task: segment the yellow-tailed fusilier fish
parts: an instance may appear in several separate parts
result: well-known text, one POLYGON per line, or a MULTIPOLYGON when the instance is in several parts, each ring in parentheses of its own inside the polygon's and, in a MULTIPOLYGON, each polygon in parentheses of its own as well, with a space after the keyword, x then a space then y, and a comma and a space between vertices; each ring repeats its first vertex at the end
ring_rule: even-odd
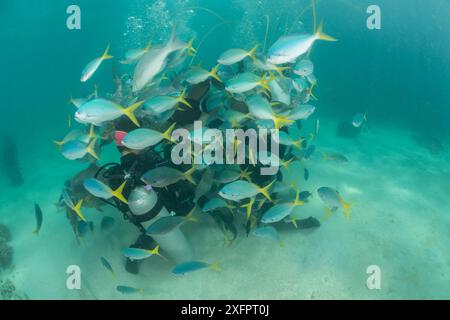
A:
POLYGON ((321 199, 327 207, 327 217, 332 216, 330 215, 340 207, 342 208, 347 219, 350 217, 349 212, 351 205, 350 203, 345 202, 337 190, 333 189, 329 187, 320 187, 317 191, 321 199))
POLYGON ((214 182, 214 172, 211 168, 206 168, 203 173, 199 183, 197 187, 195 188, 194 203, 197 203, 198 200, 212 189, 214 182))
POLYGON ((159 115, 176 107, 179 102, 191 108, 193 107, 190 104, 186 99, 186 90, 184 89, 178 96, 160 95, 153 97, 146 101, 142 109, 146 113, 150 115, 159 115))
POLYGON ((77 215, 82 221, 87 222, 87 221, 82 212, 81 213, 81 208, 83 201, 83 199, 79 200, 76 205, 73 203, 72 199, 65 189, 64 191, 63 189, 62 197, 63 195, 63 200, 67 207, 68 207, 77 214, 77 215))
POLYGON ((101 264, 114 276, 112 277, 116 277, 116 275, 110 263, 106 258, 102 257, 100 257, 101 264))
POLYGON ((126 183, 126 181, 121 184, 116 190, 112 190, 111 188, 100 181, 94 178, 88 178, 83 181, 83 185, 88 192, 94 196, 100 198, 105 199, 109 199, 115 197, 124 203, 128 204, 127 200, 124 197, 122 193, 126 183))
POLYGON ((289 203, 277 204, 272 207, 265 212, 262 216, 261 221, 263 223, 272 223, 280 221, 291 214, 294 208, 298 206, 304 205, 304 202, 299 199, 300 194, 299 190, 296 194, 296 197, 294 201, 289 203))
POLYGON ((91 140, 96 138, 95 130, 93 126, 92 124, 87 134, 86 130, 80 129, 74 129, 68 132, 61 141, 52 141, 58 146, 62 146, 68 142, 73 140, 77 140, 82 142, 88 145, 91 140))
POLYGON ((311 105, 307 104, 303 105, 301 104, 297 106, 290 112, 289 117, 289 119, 297 121, 298 120, 307 120, 315 111, 315 107, 311 105))
POLYGON ((229 92, 234 94, 237 93, 244 93, 253 89, 257 87, 261 87, 268 91, 270 91, 269 83, 275 78, 271 75, 267 80, 267 75, 265 74, 261 77, 253 73, 249 72, 245 72, 237 75, 237 76, 227 81, 225 85, 225 89, 229 92))
POLYGON ((68 142, 63 144, 61 151, 62 155, 67 159, 71 160, 75 160, 84 158, 87 154, 89 154, 99 161, 99 158, 95 150, 96 140, 97 139, 93 139, 89 144, 87 144, 79 140, 72 140, 68 142))
POLYGON ((229 183, 238 180, 240 177, 241 179, 241 174, 239 170, 239 168, 235 168, 231 169, 226 169, 217 173, 217 175, 215 178, 217 182, 222 183, 229 183))
POLYGON ((142 288, 136 288, 128 286, 126 286, 120 285, 116 287, 116 290, 122 294, 131 294, 138 293, 142 294, 144 293, 144 289, 142 288))
POLYGON ((266 61, 263 61, 259 59, 254 60, 254 64, 256 67, 257 68, 264 71, 275 71, 281 76, 283 76, 283 71, 288 69, 291 67, 279 66, 275 65, 270 63, 266 61))
POLYGON ((192 176, 195 171, 195 167, 193 167, 184 173, 174 168, 170 167, 157 167, 146 172, 141 178, 143 182, 154 187, 162 188, 175 183, 179 181, 184 179, 190 182, 195 185, 196 184, 192 176))
POLYGON ((186 76, 185 81, 192 85, 197 84, 198 84, 205 81, 211 77, 215 79, 220 82, 222 82, 220 78, 218 77, 217 72, 219 66, 216 66, 209 71, 206 70, 198 66, 194 66, 196 67, 192 67, 187 73, 186 76))
POLYGON ((228 200, 234 201, 238 201, 249 198, 253 197, 260 193, 264 195, 269 201, 272 201, 269 191, 272 185, 276 180, 275 180, 268 185, 262 188, 257 185, 253 183, 242 180, 238 180, 233 182, 232 182, 223 186, 219 193, 220 196, 228 200))
POLYGON ((209 212, 222 208, 227 208, 231 210, 235 208, 235 207, 229 204, 223 199, 218 197, 215 197, 206 202, 202 209, 203 212, 209 212))
POLYGON ((153 146, 165 139, 169 141, 172 141, 171 137, 171 133, 176 125, 174 122, 166 131, 162 133, 152 129, 142 128, 136 129, 126 134, 124 138, 122 139, 121 144, 126 147, 133 150, 142 150, 151 146, 153 146))
POLYGON ((274 111, 270 103, 264 98, 258 95, 253 95, 246 99, 245 103, 247 104, 250 114, 254 117, 258 119, 263 119, 272 120, 276 129, 278 129, 288 124, 293 122, 293 121, 284 116, 278 116, 274 111))
POLYGON ((35 210, 36 224, 36 228, 34 232, 33 233, 37 234, 35 235, 39 235, 40 230, 42 226, 43 218, 42 210, 41 209, 39 205, 40 204, 35 203, 35 210))
POLYGON ((122 250, 123 255, 127 258, 133 261, 136 260, 142 260, 150 257, 154 255, 162 256, 159 252, 159 246, 157 246, 153 249, 149 250, 150 249, 133 248, 129 247, 122 250))
POLYGON ((307 79, 303 77, 299 77, 297 78, 293 78, 292 81, 292 86, 298 93, 302 93, 306 90, 307 90, 309 86, 307 82, 307 79))
POLYGON ((289 133, 288 133, 284 131, 279 131, 279 143, 282 145, 290 146, 294 146, 299 149, 300 149, 304 140, 304 138, 299 138, 298 140, 294 140, 289 133))
POLYGON ((145 48, 132 49, 128 50, 125 54, 125 59, 121 61, 120 62, 120 63, 125 64, 130 64, 135 62, 140 59, 143 55, 150 51, 151 47, 151 42, 149 42, 145 48))
MULTIPOLYGON (((295 156, 293 156, 287 160, 281 158, 274 153, 267 152, 266 150, 261 150, 258 155, 260 159, 271 159, 269 160, 273 163, 277 163, 282 167, 286 169, 289 169, 289 165, 295 160, 297 160, 299 159, 295 156)), ((251 159, 248 160, 252 161, 251 159)))
POLYGON ((367 115, 365 114, 359 113, 355 115, 352 121, 352 125, 357 128, 359 128, 366 120, 367 122, 367 115))
POLYGON ((254 61, 256 60, 255 56, 255 52, 258 46, 257 44, 256 46, 249 51, 247 51, 243 49, 230 49, 221 54, 219 58, 218 59, 218 63, 222 65, 231 65, 239 62, 243 60, 247 57, 251 57, 254 61))
POLYGON ((58 141, 53 141, 57 146, 61 146, 65 144, 70 141, 77 140, 78 140, 84 143, 89 143, 90 138, 89 140, 88 136, 84 130, 80 129, 75 129, 70 131, 64 136, 62 140, 58 141))
POLYGON ((69 104, 73 104, 76 108, 78 108, 82 105, 88 101, 93 98, 97 98, 98 96, 97 87, 98 86, 94 85, 94 89, 92 93, 86 97, 78 98, 74 98, 71 96, 69 100, 69 104))
POLYGON ((187 261, 189 262, 184 262, 175 266, 172 270, 172 274, 180 276, 185 275, 189 273, 203 269, 208 268, 217 272, 221 270, 219 264, 217 263, 211 263, 213 264, 197 261, 187 261))
POLYGON ((271 100, 274 102, 279 102, 288 106, 291 104, 291 90, 290 81, 284 78, 279 77, 278 79, 276 78, 272 81, 269 84, 270 91, 271 95, 271 100))
POLYGON ((269 48, 267 61, 275 65, 287 63, 292 63, 296 61, 298 57, 308 52, 314 43, 314 42, 318 40, 331 41, 337 41, 336 39, 323 33, 323 23, 321 23, 317 29, 313 34, 306 34, 283 36, 280 38, 269 48))
POLYGON ((175 27, 168 42, 165 46, 153 49, 143 55, 136 66, 132 82, 133 93, 139 91, 152 82, 152 80, 167 66, 167 59, 170 54, 176 51, 184 49, 193 50, 190 43, 185 43, 176 39, 175 27))
POLYGON ((302 59, 295 64, 292 71, 296 74, 300 76, 304 76, 305 77, 309 76, 313 73, 314 67, 313 63, 308 59, 302 59))
POLYGON ((241 112, 235 110, 229 109, 221 109, 219 112, 219 117, 223 120, 231 125, 231 127, 235 128, 237 127, 241 127, 242 123, 249 119, 249 114, 245 114, 241 112))
POLYGON ((84 104, 76 111, 75 116, 76 120, 82 123, 89 123, 94 125, 99 126, 105 122, 114 120, 124 115, 126 115, 135 125, 139 126, 139 123, 137 119, 134 114, 134 111, 142 105, 144 101, 137 102, 126 108, 123 107, 116 103, 115 102, 100 98, 91 100, 84 104))
POLYGON ((108 52, 110 47, 109 44, 102 56, 95 59, 88 63, 88 65, 83 69, 81 77, 81 82, 85 82, 91 78, 92 76, 100 66, 103 61, 109 59, 113 58, 112 56, 108 54, 108 52))

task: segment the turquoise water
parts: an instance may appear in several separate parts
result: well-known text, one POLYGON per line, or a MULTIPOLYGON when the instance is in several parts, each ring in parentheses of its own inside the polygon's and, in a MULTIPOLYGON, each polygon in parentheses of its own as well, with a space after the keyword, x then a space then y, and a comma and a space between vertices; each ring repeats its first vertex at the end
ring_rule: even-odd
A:
MULTIPOLYGON (((287 169, 282 169, 285 180, 313 193, 308 203, 294 210, 302 218, 314 217, 322 222, 320 228, 301 230, 283 224, 277 229, 284 246, 255 236, 246 237, 239 216, 235 222, 239 236, 230 244, 224 242, 224 235, 213 219, 204 215, 195 223, 185 223, 180 228, 193 249, 195 260, 220 263, 222 271, 203 270, 184 277, 175 277, 170 272, 176 263, 155 257, 143 261, 138 276, 126 272, 121 250, 135 241, 139 231, 113 207, 102 206, 103 213, 89 207, 82 211, 94 224, 94 231, 86 234, 78 245, 64 211, 55 207, 65 181, 87 167, 87 161, 69 161, 51 141, 61 139, 68 131, 68 114, 73 126, 79 126, 73 118, 75 107, 67 103, 70 97, 88 96, 96 83, 100 97, 109 97, 115 90, 110 68, 116 64, 119 73, 132 73, 133 69, 117 63, 128 49, 144 47, 150 38, 154 45, 165 44, 175 24, 178 37, 185 41, 193 38, 198 52, 193 62, 209 69, 214 66, 221 53, 230 48, 250 48, 259 43, 258 54, 263 54, 282 35, 310 32, 314 28, 310 1, 291 0, 278 3, 271 1, 151 1, 0 1, 0 31, 2 71, 0 97, 3 122, 0 131, 4 169, 1 173, 0 222, 10 229, 12 236, 6 245, 14 251, 12 264, 0 270, 0 280, 13 282, 18 296, 34 299, 212 299, 395 299, 450 298, 450 255, 448 250, 450 217, 449 126, 450 43, 448 18, 450 7, 449 1, 351 1, 337 0, 317 1, 317 20, 324 20, 325 32, 340 40, 336 42, 317 41, 310 54, 318 84, 314 90, 316 111, 304 124, 303 130, 289 130, 292 137, 309 136, 320 119, 320 129, 314 140, 316 151, 308 161, 296 161, 287 169), (348 221, 340 209, 324 222, 324 204, 316 191, 322 185, 337 189, 344 199, 353 204, 348 221), (88 62, 100 55, 109 43, 115 59, 104 62, 87 83, 80 83, 81 72, 88 62), (83 277, 81 290, 68 290, 66 268, 71 265, 80 266, 83 277), (376 3, 381 9, 381 30, 368 30, 366 7, 376 3), (66 9, 72 3, 81 8, 81 30, 68 30, 66 9), (366 269, 373 264, 381 270, 381 290, 368 290, 366 269), (368 114, 364 129, 356 134, 349 122, 359 112, 368 114), (45 219, 38 237, 32 233, 36 225, 34 203, 40 204, 45 219), (146 289, 143 294, 123 295, 115 290, 118 284, 146 289), (113 216, 116 222, 112 229, 102 231, 99 224, 104 216, 113 216), (100 262, 102 256, 108 259, 118 276, 114 279, 100 262), (349 163, 323 159, 323 153, 344 155, 349 163), (23 183, 14 187, 18 170, 23 177, 23 183), (14 149, 16 145, 18 157, 8 162, 14 149), (303 179, 306 166, 311 174, 308 180, 303 179)), ((102 149, 99 163, 119 162, 120 155, 113 142, 102 149)))

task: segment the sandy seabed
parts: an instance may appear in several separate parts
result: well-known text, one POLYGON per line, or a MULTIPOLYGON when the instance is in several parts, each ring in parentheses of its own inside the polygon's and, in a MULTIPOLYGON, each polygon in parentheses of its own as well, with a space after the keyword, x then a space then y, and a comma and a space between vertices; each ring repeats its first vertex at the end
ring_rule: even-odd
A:
POLYGON ((206 217, 198 223, 186 224, 182 227, 193 246, 198 260, 220 263, 223 270, 218 273, 211 270, 204 270, 179 278, 169 273, 173 265, 157 257, 151 257, 143 263, 139 276, 126 273, 120 250, 133 242, 137 235, 135 227, 122 219, 120 214, 113 209, 105 208, 104 214, 88 208, 85 215, 96 225, 95 232, 84 237, 79 247, 63 212, 57 212, 55 204, 64 181, 86 166, 65 160, 53 149, 32 149, 21 165, 27 182, 19 188, 10 189, 5 178, 0 180, 0 221, 10 227, 13 235, 14 267, 0 276, 11 279, 17 288, 33 299, 315 299, 423 299, 450 298, 450 204, 450 156, 448 148, 441 154, 433 155, 413 142, 409 133, 398 129, 377 127, 375 133, 366 133, 354 140, 336 138, 335 131, 337 124, 329 120, 321 120, 321 131, 316 141, 317 150, 312 159, 307 162, 292 165, 284 176, 290 181, 296 181, 301 189, 314 192, 308 204, 297 209, 300 216, 322 218, 324 214, 323 205, 315 191, 320 186, 337 187, 346 201, 353 203, 349 222, 339 210, 318 229, 306 231, 284 228, 279 232, 284 248, 267 239, 245 236, 241 229, 239 238, 230 247, 224 244, 223 235, 212 219, 206 217), (66 288, 66 268, 70 265, 79 265, 83 275, 82 290, 71 291, 66 288), (381 268, 381 290, 369 290, 366 285, 366 268, 375 264, 381 268), (38 201, 44 213, 44 224, 38 237, 32 234, 35 227, 33 203, 38 201), (321 152, 338 152, 350 159, 347 165, 322 159, 321 152), (144 294, 122 295, 114 289, 119 284, 146 289, 144 294), (99 224, 103 215, 116 217, 116 227, 106 232, 100 231, 99 224), (100 265, 100 256, 107 257, 118 275, 116 279, 100 265), (303 180, 303 165, 310 169, 309 181, 303 180))

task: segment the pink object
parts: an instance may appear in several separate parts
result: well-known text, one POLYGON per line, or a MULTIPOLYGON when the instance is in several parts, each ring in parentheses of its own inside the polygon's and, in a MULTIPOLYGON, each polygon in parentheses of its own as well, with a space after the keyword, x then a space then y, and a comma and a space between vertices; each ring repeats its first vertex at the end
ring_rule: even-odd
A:
POLYGON ((122 146, 122 141, 125 136, 126 136, 127 132, 121 131, 116 131, 114 135, 115 142, 117 146, 122 146))

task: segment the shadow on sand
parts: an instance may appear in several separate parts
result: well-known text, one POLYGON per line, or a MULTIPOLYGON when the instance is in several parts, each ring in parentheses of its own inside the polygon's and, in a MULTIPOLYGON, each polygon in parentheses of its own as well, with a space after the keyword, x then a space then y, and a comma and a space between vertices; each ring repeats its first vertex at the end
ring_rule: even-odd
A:
POLYGON ((23 184, 23 177, 21 173, 18 161, 18 154, 17 145, 11 137, 7 136, 3 138, 0 161, 6 176, 9 178, 11 186, 15 187, 19 186, 23 184))

